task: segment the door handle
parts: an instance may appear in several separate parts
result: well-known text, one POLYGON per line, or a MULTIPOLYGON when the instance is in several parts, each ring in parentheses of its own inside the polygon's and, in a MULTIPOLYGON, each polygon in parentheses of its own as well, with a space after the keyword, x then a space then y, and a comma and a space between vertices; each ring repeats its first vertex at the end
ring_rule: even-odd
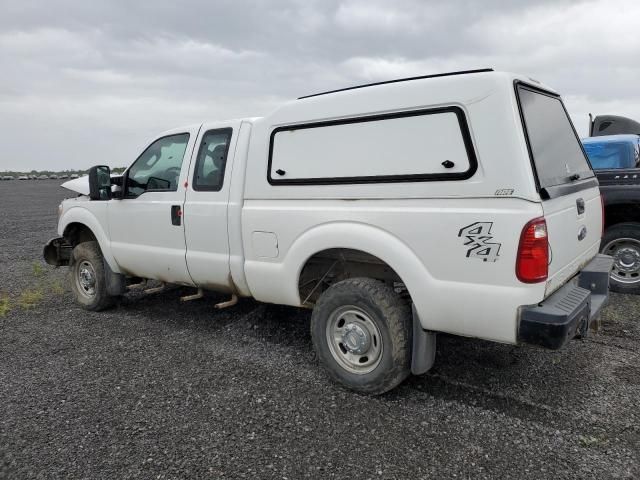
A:
POLYGON ((172 225, 176 226, 180 226, 181 224, 182 212, 181 205, 172 205, 171 208, 171 219, 172 225))
POLYGON ((582 198, 578 198, 576 201, 576 203, 577 211, 578 215, 582 215, 585 211, 585 202, 582 198))

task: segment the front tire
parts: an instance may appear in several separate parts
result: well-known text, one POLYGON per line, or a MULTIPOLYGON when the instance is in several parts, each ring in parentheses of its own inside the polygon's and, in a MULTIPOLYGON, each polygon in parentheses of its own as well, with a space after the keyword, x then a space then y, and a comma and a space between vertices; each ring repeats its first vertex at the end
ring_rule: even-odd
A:
POLYGON ((69 267, 71 288, 79 305, 83 308, 90 311, 99 311, 111 307, 115 302, 115 298, 108 295, 105 274, 104 259, 98 244, 96 241, 81 242, 73 249, 69 267))
POLYGON ((610 286, 611 290, 622 293, 640 294, 640 224, 636 223, 622 223, 613 226, 606 230, 602 242, 601 253, 614 257, 614 264, 611 272, 610 281, 610 286))
POLYGON ((411 350, 411 314, 409 305, 390 287, 379 281, 367 278, 353 278, 336 283, 323 293, 313 311, 311 321, 311 336, 320 363, 334 381, 355 391, 368 394, 381 394, 399 385, 410 374, 411 350))

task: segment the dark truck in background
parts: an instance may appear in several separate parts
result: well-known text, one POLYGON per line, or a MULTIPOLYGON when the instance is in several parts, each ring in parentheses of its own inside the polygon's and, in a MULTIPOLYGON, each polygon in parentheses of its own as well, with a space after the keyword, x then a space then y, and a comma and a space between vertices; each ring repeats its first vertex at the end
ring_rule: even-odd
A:
POLYGON ((640 294, 640 123, 624 117, 607 115, 590 119, 590 137, 583 139, 583 145, 599 181, 605 216, 605 229, 600 251, 615 258, 611 274, 610 288, 616 292, 640 294))

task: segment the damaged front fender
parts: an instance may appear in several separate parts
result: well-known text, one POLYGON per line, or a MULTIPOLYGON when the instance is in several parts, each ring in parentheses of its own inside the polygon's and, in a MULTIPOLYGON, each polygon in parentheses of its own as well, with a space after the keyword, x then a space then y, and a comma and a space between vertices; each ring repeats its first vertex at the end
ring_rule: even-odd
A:
POLYGON ((68 266, 69 264, 72 250, 72 246, 62 237, 58 237, 52 239, 47 242, 43 250, 43 256, 47 264, 57 266, 68 266))

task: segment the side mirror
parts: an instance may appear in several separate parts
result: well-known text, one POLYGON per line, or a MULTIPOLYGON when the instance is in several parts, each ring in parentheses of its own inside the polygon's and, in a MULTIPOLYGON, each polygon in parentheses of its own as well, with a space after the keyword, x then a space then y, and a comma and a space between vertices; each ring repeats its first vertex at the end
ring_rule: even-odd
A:
POLYGON ((109 200, 111 197, 111 183, 110 168, 107 166, 94 166, 89 169, 89 189, 90 193, 89 196, 91 200, 109 200))

